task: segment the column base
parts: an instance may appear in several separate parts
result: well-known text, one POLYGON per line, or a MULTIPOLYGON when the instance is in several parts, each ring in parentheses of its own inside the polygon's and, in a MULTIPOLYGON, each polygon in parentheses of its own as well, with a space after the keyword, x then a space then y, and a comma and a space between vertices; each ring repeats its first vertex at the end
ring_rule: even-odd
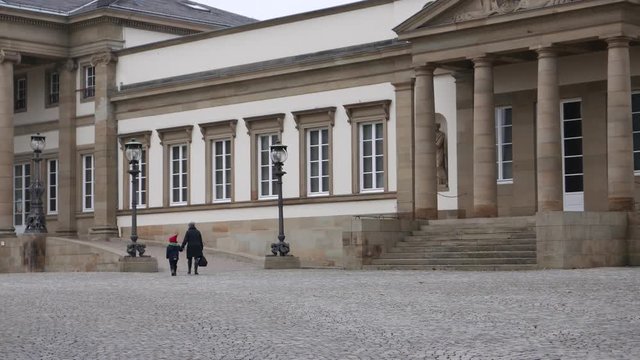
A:
POLYGON ((267 269, 300 269, 301 266, 299 258, 291 255, 281 256, 267 255, 265 257, 264 268, 267 269))
POLYGON ((95 241, 109 240, 113 238, 119 238, 119 228, 112 226, 97 226, 89 229, 89 239, 95 241))
POLYGON ((498 215, 497 207, 493 205, 477 205, 479 206, 474 206, 474 217, 477 218, 488 218, 497 217, 498 215))
POLYGON ((620 198, 622 197, 615 198, 609 197, 608 200, 609 210, 612 211, 633 211, 634 209, 634 199, 630 198, 620 198))
POLYGON ((429 220, 434 220, 438 219, 438 210, 436 209, 418 209, 418 207, 415 211, 415 217, 416 219, 429 220))
POLYGON ((538 204, 538 212, 562 211, 564 210, 564 209, 562 200, 558 201, 539 201, 538 204))

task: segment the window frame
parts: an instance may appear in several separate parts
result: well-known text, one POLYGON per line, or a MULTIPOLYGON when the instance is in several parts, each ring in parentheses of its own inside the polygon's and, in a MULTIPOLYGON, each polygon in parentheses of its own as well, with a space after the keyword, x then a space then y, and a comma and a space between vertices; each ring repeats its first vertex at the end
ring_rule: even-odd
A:
POLYGON ((45 71, 45 108, 50 108, 59 106, 60 100, 60 72, 56 69, 49 69, 45 71), (58 96, 56 102, 52 101, 52 96, 54 95, 58 96), (57 75, 57 83, 53 80, 54 75, 57 75), (58 91, 54 92, 54 84, 56 84, 57 88, 55 88, 58 91))
POLYGON ((496 180, 498 184, 513 184, 514 167, 513 154, 513 105, 505 105, 503 106, 496 106, 495 111, 496 146, 496 180), (505 143, 502 128, 511 128, 511 143, 505 143), (503 165, 506 163, 511 163, 511 178, 504 178, 504 169, 503 165), (511 122, 508 126, 503 124, 505 110, 511 110, 511 122), (504 158, 504 147, 509 145, 511 146, 511 160, 505 161, 504 158))
POLYGON ((149 147, 150 149, 152 131, 143 131, 141 132, 130 133, 119 135, 119 139, 121 151, 121 155, 123 160, 122 172, 123 188, 123 204, 122 209, 131 209, 131 198, 133 189, 129 172, 130 168, 129 162, 126 157, 126 151, 125 144, 131 140, 134 139, 142 144, 143 156, 139 165, 146 164, 146 168, 139 166, 140 173, 138 178, 139 194, 137 209, 143 209, 148 207, 149 195, 149 181, 148 177, 149 171, 149 147), (143 186, 147 195, 143 204, 140 200, 140 191, 143 186), (146 169, 146 175, 144 172, 146 169))
MULTIPOLYGON (((245 123, 250 137, 251 149, 251 199, 255 201, 272 200, 277 198, 277 194, 269 196, 260 196, 260 190, 259 168, 260 164, 258 153, 259 149, 259 137, 265 135, 276 135, 282 143, 284 121, 286 114, 282 113, 274 114, 244 118, 245 123)), ((272 174, 273 170, 271 167, 270 173, 272 174)))
MULTIPOLYGON (((637 113, 640 118, 640 109, 638 109, 638 111, 634 113, 633 108, 633 97, 636 96, 640 97, 640 90, 635 90, 631 93, 632 97, 631 100, 632 132, 632 137, 634 140, 632 140, 634 143, 632 144, 634 159, 636 153, 640 154, 640 150, 635 150, 635 138, 634 134, 640 134, 640 128, 638 131, 634 131, 633 128, 633 115, 637 113)), ((636 169, 635 166, 635 159, 634 161, 634 175, 639 176, 640 176, 640 168, 636 169)))
POLYGON ((96 86, 96 81, 97 73, 96 66, 90 64, 82 65, 82 97, 81 97, 83 101, 88 101, 95 98, 96 86), (91 77, 89 74, 89 69, 93 69, 93 74, 91 77), (89 84, 91 78, 93 81, 93 85, 89 84))
POLYGON ((191 183, 191 145, 192 141, 193 125, 181 126, 156 130, 160 139, 160 142, 163 147, 163 206, 168 207, 189 206, 191 203, 191 192, 192 188, 191 183), (171 172, 172 148, 178 145, 186 145, 186 167, 187 183, 186 187, 187 191, 187 197, 184 201, 178 202, 173 201, 171 172))
POLYGON ((381 100, 377 101, 359 103, 344 105, 348 117, 348 121, 351 125, 352 159, 352 192, 355 194, 365 194, 389 192, 389 150, 388 123, 390 119, 390 106, 393 100, 381 100), (364 189, 363 183, 362 146, 361 142, 362 124, 373 124, 376 123, 382 123, 382 133, 383 181, 383 186, 372 189, 364 189))
POLYGON ((90 213, 95 211, 95 157, 93 153, 83 153, 80 155, 81 163, 81 208, 83 213, 90 213), (91 157, 91 177, 92 177, 90 182, 91 186, 91 194, 89 195, 86 193, 87 187, 86 188, 87 182, 86 174, 87 176, 86 159, 87 157, 91 157), (87 196, 90 196, 91 202, 91 207, 87 207, 86 204, 87 196))
POLYGON ((28 109, 28 78, 26 73, 21 74, 16 74, 14 77, 14 113, 26 112, 28 109), (19 95, 21 94, 20 85, 22 82, 24 85, 23 93, 25 98, 21 99, 20 100, 19 95), (18 102, 21 100, 25 101, 23 107, 18 107, 18 102))
POLYGON ((33 177, 33 167, 31 161, 25 158, 18 159, 15 159, 12 168, 12 224, 14 227, 19 226, 26 226, 27 217, 31 207, 30 200, 29 191, 32 175, 33 177), (16 224, 16 205, 19 203, 16 199, 16 168, 21 167, 21 177, 22 185, 20 189, 22 196, 21 202, 22 210, 20 213, 22 224, 16 224), (25 169, 28 165, 29 173, 28 181, 26 181, 25 169))
POLYGON ((178 143, 169 145, 169 205, 172 206, 183 206, 188 205, 188 201, 190 188, 189 179, 189 147, 188 143, 178 143), (180 199, 174 199, 174 191, 179 189, 180 199), (178 172, 173 171, 174 165, 177 161, 179 168, 178 172), (174 183, 175 174, 179 176, 179 184, 174 183), (174 149, 178 149, 178 157, 174 159, 174 149))
POLYGON ((235 193, 235 142, 237 125, 238 119, 233 119, 229 120, 219 121, 214 122, 199 124, 200 129, 205 143, 205 168, 206 174, 205 178, 206 184, 206 203, 210 203, 217 204, 234 202, 235 198, 234 191, 235 193), (230 167, 230 179, 227 179, 230 184, 229 192, 226 199, 216 199, 215 182, 215 168, 214 163, 215 159, 214 148, 216 142, 229 140, 229 152, 230 158, 228 166, 230 167))
POLYGON ((333 131, 335 124, 335 117, 336 107, 321 108, 292 112, 299 135, 299 155, 300 183, 299 185, 301 197, 314 197, 331 196, 333 193, 333 131), (310 155, 310 144, 309 137, 311 131, 321 130, 326 128, 328 135, 328 160, 328 189, 325 191, 314 193, 310 191, 311 185, 310 176, 311 172, 309 159, 310 155))
POLYGON ((59 185, 59 167, 60 163, 58 158, 51 158, 46 160, 46 169, 47 179, 46 183, 47 189, 47 204, 46 209, 48 215, 57 215, 59 207, 59 185), (55 184, 52 184, 51 177, 52 172, 51 169, 51 165, 52 161, 56 163, 55 180, 55 184), (52 210, 51 203, 53 198, 55 202, 55 210, 52 210), (52 185, 55 189, 55 197, 52 197, 52 185))
POLYGON ((560 99, 560 120, 561 142, 562 170, 562 181, 563 199, 568 194, 585 194, 585 172, 584 163, 585 159, 584 148, 584 100, 580 97, 575 98, 560 99), (569 121, 581 121, 581 135, 578 137, 565 138, 564 123, 569 121), (577 158, 581 158, 582 164, 582 173, 577 173, 567 174, 565 162, 567 158, 577 158), (565 119, 564 114, 564 106, 568 103, 576 103, 576 102, 580 104, 580 118, 570 119, 565 119), (580 155, 566 155, 566 140, 581 139, 581 148, 580 155), (579 176, 582 178, 582 191, 577 191, 567 192, 566 186, 567 178, 570 176, 574 177, 579 176))

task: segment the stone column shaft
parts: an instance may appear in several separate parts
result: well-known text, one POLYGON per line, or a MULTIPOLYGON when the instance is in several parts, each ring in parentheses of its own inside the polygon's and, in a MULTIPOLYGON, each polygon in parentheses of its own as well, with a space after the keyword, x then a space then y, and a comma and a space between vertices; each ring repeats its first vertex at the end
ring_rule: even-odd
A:
POLYGON ((435 126, 434 66, 424 66, 416 69, 415 96, 416 100, 415 109, 415 217, 419 219, 437 219, 437 184, 436 161, 435 126))
POLYGON ((473 189, 474 185, 473 162, 474 155, 473 140, 473 73, 470 71, 466 72, 459 72, 454 75, 456 83, 456 110, 457 122, 458 186, 458 209, 464 212, 463 217, 471 217, 473 214, 473 189))
POLYGON ((474 112, 473 116, 474 122, 474 193, 474 217, 497 217, 497 211, 496 152, 495 113, 493 68, 492 59, 485 57, 474 59, 474 112))
POLYGON ((118 236, 117 219, 117 202, 118 198, 117 165, 118 146, 117 135, 117 123, 109 97, 111 91, 115 90, 115 64, 117 60, 113 54, 108 52, 93 57, 91 62, 96 67, 95 116, 95 146, 94 150, 95 176, 94 213, 94 225, 90 230, 90 236, 94 239, 105 239, 118 236))
POLYGON ((394 83, 396 99, 395 98, 396 114, 396 132, 397 154, 397 212, 399 217, 412 219, 414 216, 415 205, 414 192, 414 161, 413 150, 414 132, 413 109, 414 102, 413 81, 408 80, 402 82, 394 83))
POLYGON ((559 87, 558 83, 557 54, 552 48, 543 48, 538 50, 538 74, 537 97, 537 160, 537 195, 538 211, 563 211, 563 189, 562 142, 560 110, 559 87))
POLYGON ((76 215, 76 198, 77 194, 76 179, 76 156, 76 74, 77 66, 73 60, 68 60, 63 66, 59 66, 60 81, 59 116, 59 156, 58 223, 57 233, 63 236, 77 236, 76 215))
POLYGON ((610 211, 632 211, 634 207, 634 173, 631 104, 631 75, 630 68, 629 39, 624 37, 615 37, 607 40, 608 44, 607 120, 607 142, 608 202, 610 211))
POLYGON ((20 54, 13 52, 0 49, 0 237, 15 237, 15 230, 13 226, 13 174, 14 152, 14 126, 13 122, 14 106, 14 90, 13 86, 14 78, 14 64, 20 63, 20 54))

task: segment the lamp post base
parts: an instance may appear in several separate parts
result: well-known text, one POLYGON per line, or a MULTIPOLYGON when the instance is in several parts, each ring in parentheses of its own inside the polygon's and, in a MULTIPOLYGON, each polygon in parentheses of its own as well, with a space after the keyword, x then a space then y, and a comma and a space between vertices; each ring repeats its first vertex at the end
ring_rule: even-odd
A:
POLYGON ((291 255, 283 256, 268 255, 265 256, 264 269, 272 269, 276 270, 285 269, 301 269, 300 259, 297 257, 291 255))
POLYGON ((121 272, 149 273, 158 272, 158 263, 156 258, 147 256, 139 257, 133 257, 125 256, 119 259, 119 267, 121 272))

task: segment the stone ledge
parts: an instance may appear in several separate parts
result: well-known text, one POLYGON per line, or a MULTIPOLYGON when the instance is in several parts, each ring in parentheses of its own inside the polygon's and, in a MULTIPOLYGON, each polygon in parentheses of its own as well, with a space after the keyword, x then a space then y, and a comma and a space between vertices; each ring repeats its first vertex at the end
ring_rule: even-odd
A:
POLYGON ((280 256, 269 255, 265 256, 264 267, 266 269, 272 269, 276 270, 287 269, 300 269, 301 267, 299 258, 291 255, 285 256, 280 256))

